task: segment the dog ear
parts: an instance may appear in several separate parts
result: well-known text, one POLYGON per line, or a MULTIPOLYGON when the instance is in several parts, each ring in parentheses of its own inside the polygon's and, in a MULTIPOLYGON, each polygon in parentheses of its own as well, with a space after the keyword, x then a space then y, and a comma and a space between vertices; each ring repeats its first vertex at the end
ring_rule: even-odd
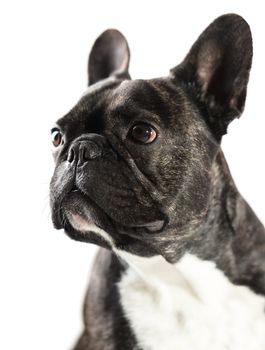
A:
POLYGON ((252 59, 252 40, 250 28, 246 21, 241 17, 235 14, 228 14, 218 18, 211 24, 206 29, 199 37, 182 63, 171 70, 174 78, 183 82, 194 91, 197 100, 207 113, 208 117, 208 121, 215 130, 214 131, 221 136, 226 133, 228 124, 236 117, 239 117, 243 111, 246 97, 247 86, 252 59))
POLYGON ((104 32, 98 37, 93 46, 91 52, 89 56, 88 67, 88 85, 91 85, 97 82, 110 76, 116 76, 120 78, 130 78, 128 70, 130 55, 128 44, 124 36, 117 30, 113 29, 109 29, 104 32))

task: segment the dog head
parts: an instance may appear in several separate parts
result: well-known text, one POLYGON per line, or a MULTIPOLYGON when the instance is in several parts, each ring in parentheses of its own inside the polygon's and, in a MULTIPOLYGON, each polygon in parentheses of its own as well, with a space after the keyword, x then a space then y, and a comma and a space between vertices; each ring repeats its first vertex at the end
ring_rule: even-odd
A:
POLYGON ((57 229, 64 228, 65 232, 74 239, 94 243, 107 248, 114 246, 141 256, 163 255, 167 258, 168 246, 187 232, 192 232, 205 221, 208 210, 212 184, 211 171, 222 137, 226 132, 228 124, 243 111, 252 56, 252 42, 249 26, 240 16, 230 14, 218 18, 201 34, 182 63, 171 70, 168 77, 149 80, 131 80, 128 70, 130 53, 127 42, 121 33, 115 30, 107 30, 97 39, 90 54, 88 67, 89 86, 86 92, 70 112, 58 121, 52 131, 52 137, 56 165, 50 188, 53 223, 57 229))

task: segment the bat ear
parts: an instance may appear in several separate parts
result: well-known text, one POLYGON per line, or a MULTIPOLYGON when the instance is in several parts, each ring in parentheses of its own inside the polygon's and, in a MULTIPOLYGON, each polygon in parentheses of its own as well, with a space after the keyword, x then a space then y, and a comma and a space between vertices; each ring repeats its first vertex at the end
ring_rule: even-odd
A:
POLYGON ((130 55, 129 47, 127 41, 123 35, 117 30, 113 29, 109 29, 104 32, 98 37, 93 46, 91 52, 89 56, 88 67, 88 85, 91 85, 103 79, 107 78, 111 76, 115 76, 126 79, 130 79, 129 75, 128 70, 130 55))
POLYGON ((240 116, 244 109, 249 75, 252 59, 252 38, 249 26, 243 18, 234 14, 229 14, 220 17, 210 24, 194 44, 183 62, 178 66, 170 70, 174 78, 181 80, 190 88, 195 89, 195 95, 208 111, 208 118, 211 125, 220 136, 226 133, 228 124, 236 117, 240 116))

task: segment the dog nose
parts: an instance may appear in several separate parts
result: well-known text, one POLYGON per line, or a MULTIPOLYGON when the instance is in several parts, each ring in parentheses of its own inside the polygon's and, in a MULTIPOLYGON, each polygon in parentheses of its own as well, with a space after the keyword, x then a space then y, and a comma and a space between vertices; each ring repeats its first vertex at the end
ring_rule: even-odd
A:
POLYGON ((68 162, 73 163, 77 163, 78 167, 89 161, 96 158, 101 157, 102 153, 102 147, 97 143, 91 140, 80 140, 82 141, 75 142, 70 148, 68 152, 68 159, 67 157, 68 162))

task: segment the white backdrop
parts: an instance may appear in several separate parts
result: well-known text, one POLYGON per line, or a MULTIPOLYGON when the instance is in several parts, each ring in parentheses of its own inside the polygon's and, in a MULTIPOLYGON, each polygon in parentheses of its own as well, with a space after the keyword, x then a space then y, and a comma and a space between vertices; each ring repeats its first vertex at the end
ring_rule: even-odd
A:
POLYGON ((265 75, 264 22, 264 13, 261 2, 224 0, 220 2, 210 1, 109 1, 26 0, 22 1, 1 1, 0 12, 1 53, 0 58, 1 128, 1 218, 0 267, 1 271, 0 306, 0 349, 55 350, 65 350, 70 348, 81 329, 81 306, 88 280, 89 269, 96 249, 91 245, 72 241, 60 231, 54 231, 50 221, 48 191, 49 181, 53 168, 49 131, 55 120, 65 114, 76 102, 86 87, 86 67, 88 53, 93 42, 102 31, 111 27, 121 30, 128 39, 131 50, 131 75, 135 78, 150 78, 167 74, 168 70, 181 61, 198 35, 215 17, 228 12, 240 13, 251 25, 254 41, 254 58, 245 112, 240 120, 233 122, 223 142, 223 147, 238 188, 264 223, 265 174, 264 157, 265 144, 264 79, 265 75))

